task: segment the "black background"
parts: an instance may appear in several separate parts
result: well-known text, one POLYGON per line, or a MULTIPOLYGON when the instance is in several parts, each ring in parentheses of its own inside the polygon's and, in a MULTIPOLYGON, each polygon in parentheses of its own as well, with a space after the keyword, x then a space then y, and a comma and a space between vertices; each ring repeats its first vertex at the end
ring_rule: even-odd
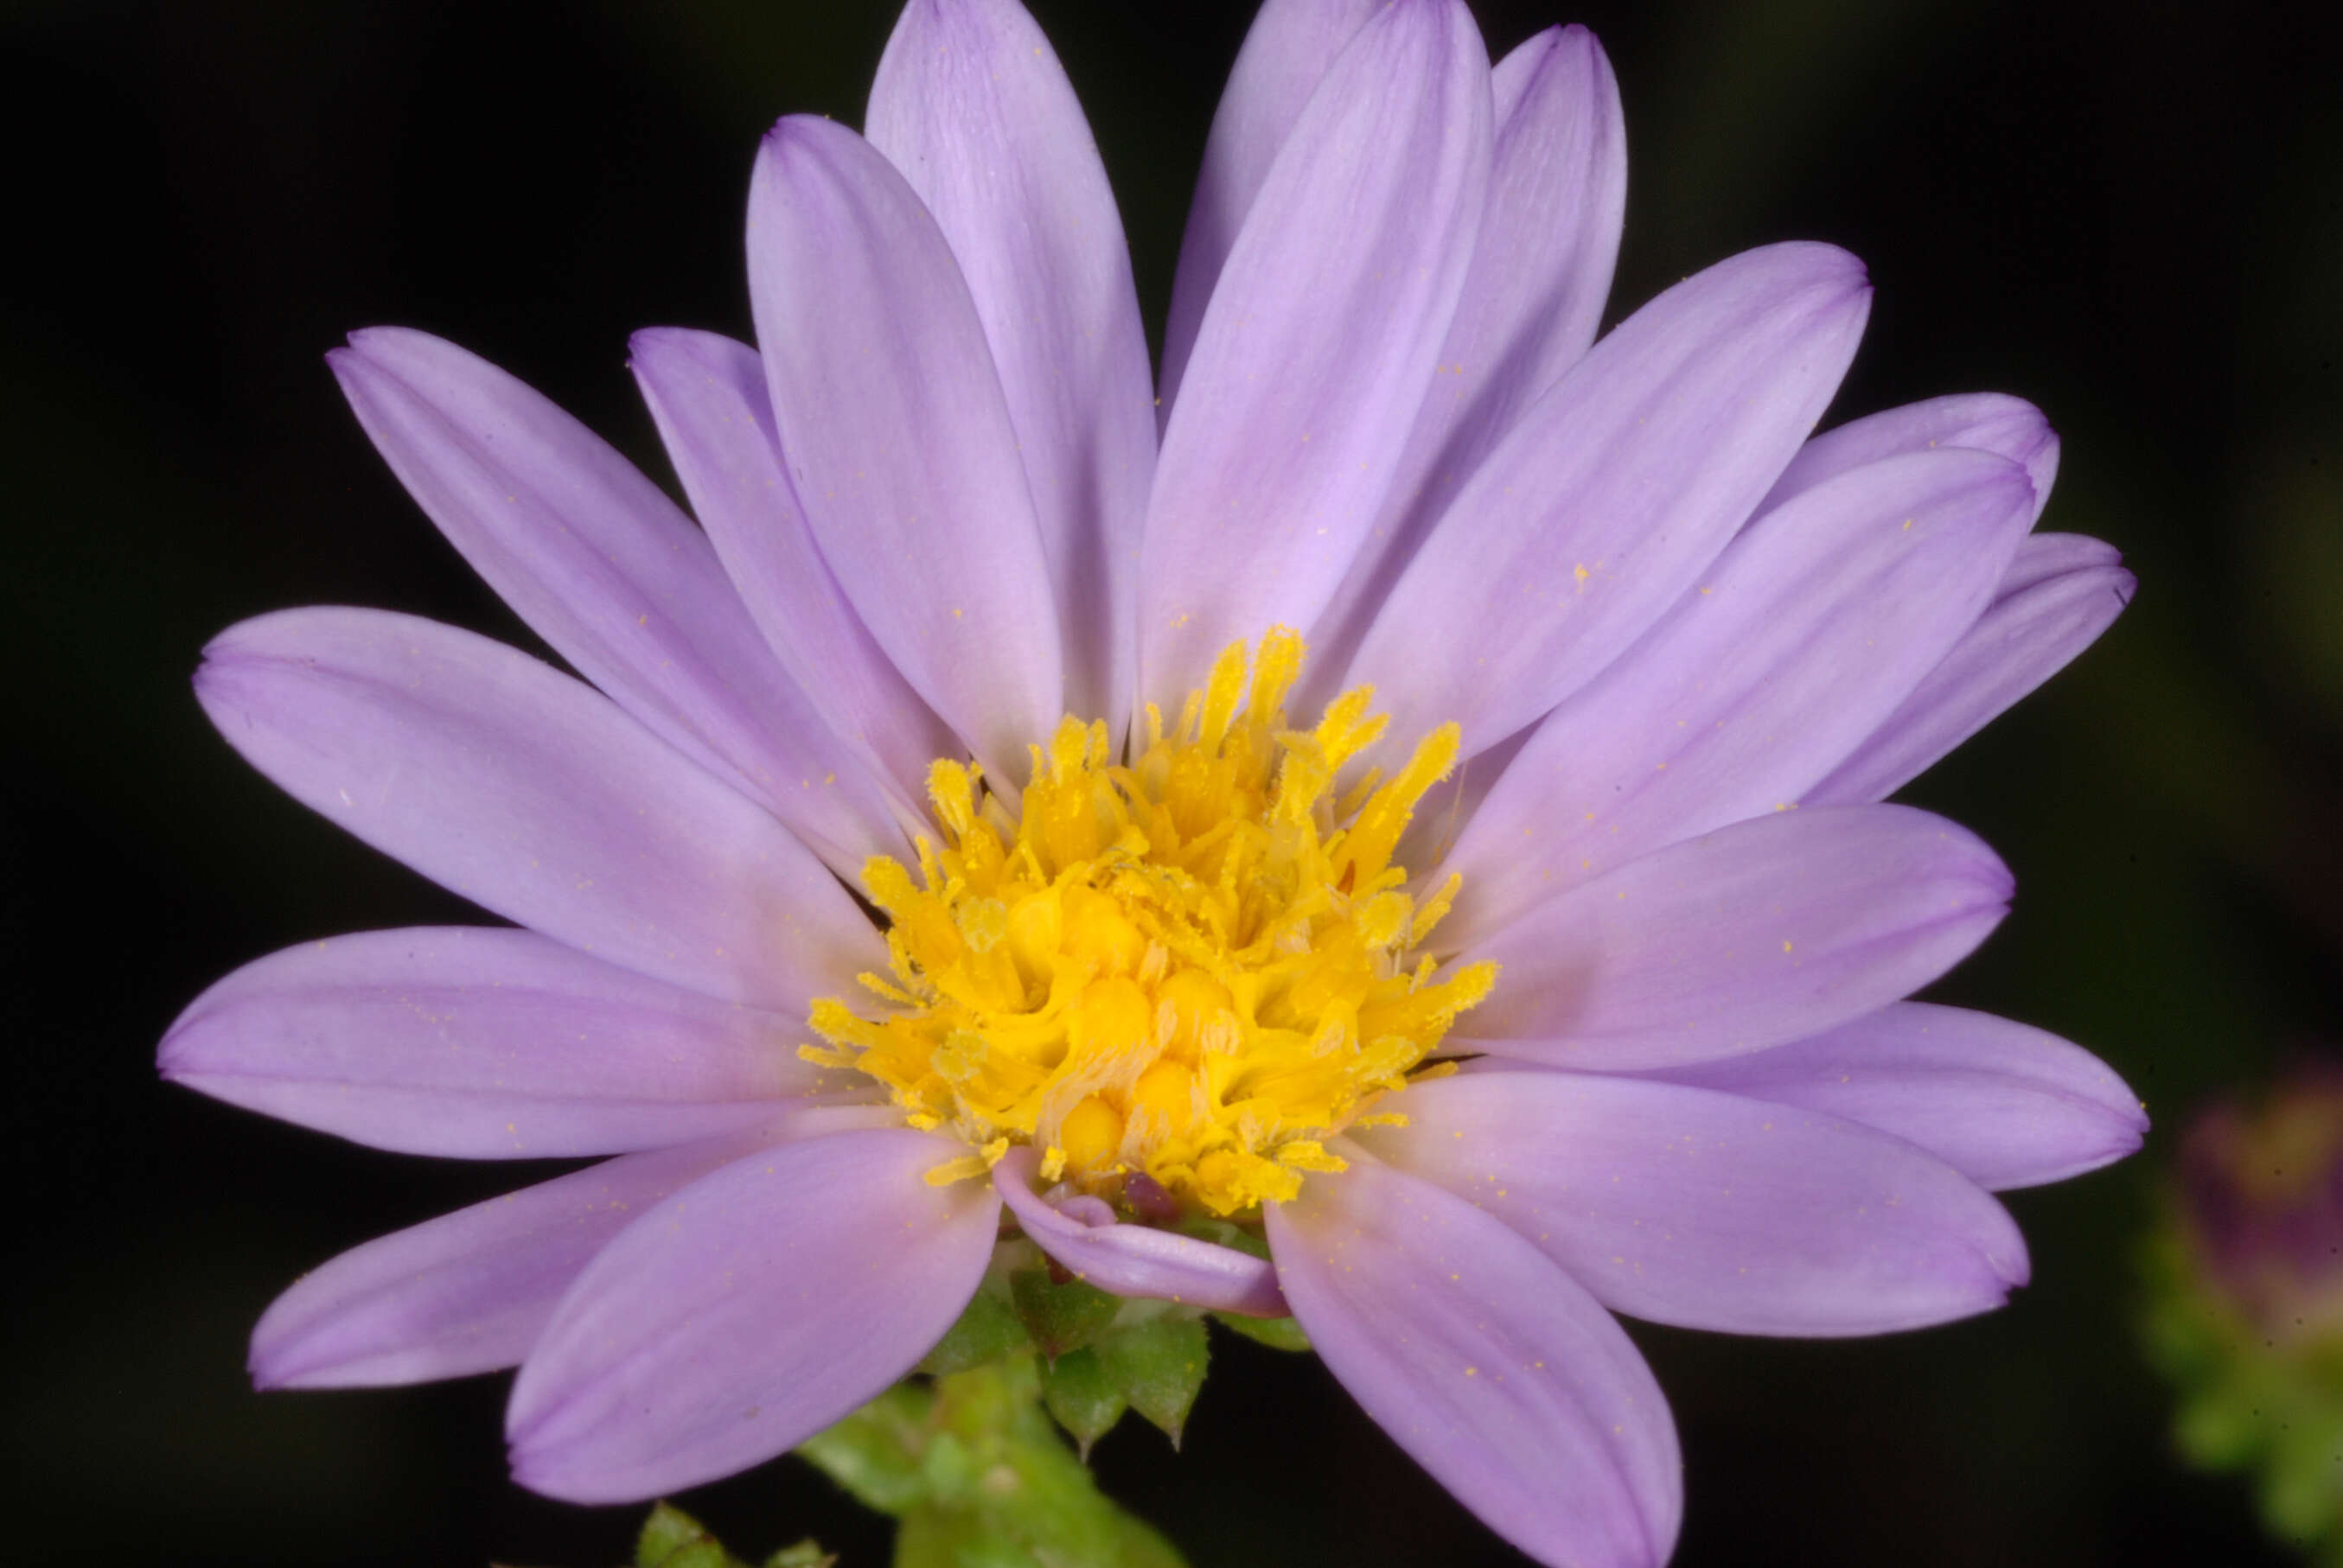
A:
MULTIPOLYGON (((177 1009, 224 970, 280 945, 342 930, 475 915, 281 798, 210 735, 185 685, 205 639, 239 617, 309 601, 377 604, 532 642, 397 491, 344 409, 318 356, 353 327, 391 321, 444 333, 527 377, 669 480, 622 364, 629 328, 675 323, 749 334, 738 229, 757 134, 784 111, 856 119, 892 7, 796 4, 19 3, 0 15, 10 238, 0 246, 0 980, 10 1167, 0 1471, 20 1486, 0 1524, 12 1562, 611 1564, 623 1558, 640 1512, 567 1509, 509 1486, 498 1444, 503 1378, 374 1393, 256 1396, 240 1371, 250 1322, 297 1271, 362 1239, 544 1174, 385 1156, 216 1106, 155 1081, 151 1048, 177 1009)), ((1866 345, 1832 418, 1946 390, 2008 389, 2041 403, 2066 439, 2047 525, 2116 541, 2142 579, 2137 606, 2079 666, 1906 794, 1976 827, 2019 873, 2017 914, 1938 994, 2040 1021, 2097 1049, 2147 1097, 2160 1130, 2129 1166, 2012 1201, 2036 1248, 2036 1283, 2001 1314, 1921 1335, 1811 1345, 1637 1330, 1674 1401, 1689 1464, 1683 1564, 2272 1563, 2242 1483, 2187 1472, 2164 1437, 2170 1403, 2136 1352, 2134 1257, 2174 1129, 2208 1097, 2333 1042, 2343 942, 2337 756, 2343 728, 2343 488, 2335 353, 2343 337, 2343 117, 2335 9, 1788 0, 1767 5, 1602 4, 1570 14, 1496 0, 1475 5, 1494 53, 1553 21, 1586 21, 1612 52, 1628 106, 1632 196, 1613 316, 1733 249, 1789 236, 1836 240, 1865 257, 1879 290, 1866 345)), ((1207 1567, 1515 1562, 1361 1418, 1314 1364, 1226 1341, 1181 1455, 1133 1422, 1098 1450, 1105 1483, 1207 1567)), ((1196 158, 1248 5, 1036 4, 1090 111, 1130 229, 1143 306, 1159 327, 1196 158)), ((885 1561, 885 1528, 788 1461, 688 1499, 749 1551, 817 1533, 855 1568, 885 1561)))

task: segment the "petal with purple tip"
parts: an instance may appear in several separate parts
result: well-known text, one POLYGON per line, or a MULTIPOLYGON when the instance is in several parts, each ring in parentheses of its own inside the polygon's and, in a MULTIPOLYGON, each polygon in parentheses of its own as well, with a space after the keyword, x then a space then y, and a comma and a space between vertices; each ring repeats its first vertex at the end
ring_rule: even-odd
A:
POLYGON ((1807 799, 1824 804, 1879 799, 1899 789, 2044 682, 2093 643, 2128 606, 2137 586, 2114 548, 2080 536, 2045 534, 2030 538, 2023 544, 1991 606, 1904 703, 1834 772, 1807 793, 1807 799))
POLYGON ((1179 255, 1165 332, 1160 388, 1161 418, 1170 417, 1202 321, 1228 256, 1277 156, 1319 84, 1340 52, 1389 0, 1265 0, 1251 25, 1214 114, 1179 255))
POLYGON ((988 1182, 930 1185, 923 1175, 964 1150, 938 1136, 899 1129, 846 1132, 795 1142, 734 1161, 651 1210, 602 1250, 577 1278, 524 1363, 513 1390, 507 1424, 516 1480, 545 1494, 579 1503, 633 1502, 736 1473, 786 1450, 870 1399, 908 1371, 951 1325, 979 1287, 993 1247, 1001 1201, 988 1182))
POLYGON ((1730 1332, 1810 1337, 1868 1334, 1945 1322, 1996 1308, 2027 1274, 2026 1250, 2012 1219, 1987 1193, 1941 1161, 1901 1141, 1834 1117, 1685 1085, 1574 1072, 1493 1070, 1417 1086, 1403 1096, 1409 1124, 1361 1138, 1378 1156, 1483 1208, 1531 1241, 1612 1310, 1653 1321, 1730 1332))
POLYGON ((1345 1172, 1309 1177, 1298 1200, 1264 1208, 1279 1282, 1327 1368, 1399 1444, 1497 1533, 1542 1563, 1582 1568, 1655 1568, 1668 1558, 1682 1515, 1681 1460, 1665 1400, 1633 1343, 1582 1286, 1496 1219, 1434 1185, 1360 1156, 1345 1172))
POLYGON ((1139 601, 1141 694, 1174 711, 1181 693, 1202 685, 1213 659, 1231 642, 1258 638, 1271 625, 1308 626, 1332 593, 1380 508, 1435 366, 1464 281, 1487 188, 1492 130, 1487 58, 1462 0, 1402 0, 1370 21, 1332 65, 1277 158, 1217 284, 1162 441, 1141 551, 1139 601))
POLYGON ((2006 458, 1970 449, 1895 457, 1852 471, 1803 493, 1739 535, 1701 582, 1636 648, 1544 719, 1462 833, 1444 868, 1465 878, 1452 941, 1467 946, 1539 900, 1668 844, 1794 803, 1876 729, 1976 619, 2030 520, 2031 487, 2024 470, 2006 458))
POLYGON ((1106 718, 1119 736, 1132 682, 1132 610, 1138 544, 1154 459, 1156 427, 1148 355, 1119 212, 1085 118, 1048 39, 1015 0, 917 0, 904 9, 873 80, 864 133, 905 176, 940 226, 967 280, 1005 394, 1052 577, 1065 651, 1068 711, 1106 718))
POLYGON ((1459 1021, 1458 1034, 1497 1054, 1574 1068, 1633 1070, 1739 1054, 1821 1031, 1908 995, 1970 952, 2004 916, 2013 882, 2002 862, 1969 832, 1945 819, 1907 808, 1872 806, 1774 813, 1662 849, 1546 900, 1473 950, 1472 958, 1499 965, 1494 992, 1459 1021))
POLYGON ((212 641, 196 680, 198 699, 229 744, 290 794, 362 839, 487 909, 616 964, 720 1000, 784 1010, 849 985, 856 973, 883 964, 883 948, 867 920, 824 866, 765 811, 651 736, 599 693, 513 648, 437 623, 383 611, 309 608, 241 622, 212 641))
POLYGON ((2140 1101, 2120 1078, 2090 1052, 2036 1028, 1980 1012, 1921 1003, 1904 1003, 1883 1009, 1825 1034, 1752 1054, 1666 1070, 1665 1079, 1828 1114, 1883 1131, 1926 1150, 1985 1188, 2005 1190, 2053 1182, 2104 1166, 2137 1150, 2149 1122, 2140 1101))
POLYGON ((780 1101, 817 1095, 866 1098, 877 1087, 858 1075, 825 1073, 797 1058, 808 999, 787 1013, 723 1004, 604 963, 529 931, 457 927, 367 932, 291 948, 247 965, 211 987, 178 1018, 160 1047, 163 1076, 228 1102, 377 1147, 463 1158, 538 1158, 613 1153, 725 1135, 772 1120, 780 1101))
POLYGON ((1373 683, 1394 735, 1416 735, 1450 719, 1461 724, 1467 758, 1536 719, 1612 661, 1683 594, 1746 519, 1807 436, 1850 361, 1867 311, 1869 286, 1859 262, 1832 246, 1776 244, 1732 257, 1669 289, 1613 331, 1523 415, 1442 516, 1383 603, 1343 684, 1373 683))
POLYGON ((674 467, 719 556, 766 641, 837 733, 863 747, 906 819, 925 820, 927 769, 935 759, 960 749, 950 732, 893 666, 853 609, 823 558, 783 466, 761 362, 755 350, 716 334, 675 328, 638 331, 629 340, 631 366, 674 467))
POLYGON ((526 1356, 569 1285, 599 1250, 642 1213, 689 1182, 775 1141, 846 1129, 884 1111, 821 1110, 772 1115, 750 1132, 618 1158, 469 1207, 359 1245, 308 1272, 272 1303, 254 1331, 249 1366, 257 1387, 380 1387, 463 1376, 517 1365, 526 1356))
POLYGON ((900 853, 890 810, 874 776, 770 655, 705 538, 653 484, 598 437, 524 384, 459 347, 418 331, 378 327, 358 333, 327 357, 359 420, 401 482, 484 579, 559 654, 660 738, 771 809, 836 867, 851 874, 873 852, 900 853))
POLYGON ((1380 516, 1310 637, 1314 690, 1330 697, 1383 599, 1449 501, 1527 406, 1557 381, 1591 345, 1609 288, 1621 236, 1626 175, 1624 118, 1614 76, 1594 35, 1574 26, 1548 29, 1516 47, 1492 72, 1496 128, 1490 193, 1464 292, 1380 516))
POLYGON ((993 1181, 1027 1236, 1077 1278, 1117 1295, 1162 1300, 1259 1317, 1282 1317, 1289 1312, 1268 1261, 1201 1240, 1142 1225, 1115 1221, 1111 1213, 1085 1218, 1071 1205, 1056 1207, 1031 1187, 1039 1161, 1031 1148, 1012 1149, 994 1169, 993 1181))
POLYGON ((823 555, 864 624, 916 690, 1001 779, 1021 774, 1027 743, 1048 733, 1062 712, 1061 644, 1046 558, 1008 407, 973 300, 946 239, 902 176, 860 136, 828 120, 804 116, 786 117, 764 138, 751 186, 748 242, 751 305, 784 460, 823 555))

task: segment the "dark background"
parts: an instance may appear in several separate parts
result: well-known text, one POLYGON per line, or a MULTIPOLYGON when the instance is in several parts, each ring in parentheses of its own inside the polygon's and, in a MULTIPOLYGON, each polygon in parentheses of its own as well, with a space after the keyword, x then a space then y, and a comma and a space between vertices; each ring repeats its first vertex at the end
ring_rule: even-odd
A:
MULTIPOLYGON (((0 253, 0 1048, 12 1069, 0 1471, 24 1488, 0 1523, 15 1562, 613 1564, 641 1514, 548 1504, 503 1480, 499 1378, 372 1393, 255 1396, 241 1375, 248 1324, 294 1275, 351 1243, 543 1174, 380 1155, 211 1104, 155 1080, 151 1048, 177 1009, 226 969, 301 938, 473 914, 280 797, 208 732, 185 684, 206 638, 239 617, 309 601, 384 605, 528 641, 397 488, 344 409, 318 356, 352 327, 411 323, 474 347, 546 390, 669 480, 622 364, 629 328, 669 322, 749 333, 738 232, 757 134, 783 111, 856 119, 893 9, 826 4, 18 3, 0 15, 8 227, 0 253)), ((1940 1331, 1861 1342, 1783 1343, 1640 1330, 1682 1424, 1690 1500, 1682 1564, 2269 1563, 2243 1483, 2187 1472, 2164 1436, 2170 1403, 2137 1352, 2134 1257, 2175 1129, 2208 1097, 2333 1043, 2343 943, 2338 754, 2343 722, 2343 457, 2334 355, 2343 339, 2343 116, 2335 8, 1786 0, 1761 5, 1478 4, 1493 54, 1554 20, 1594 25, 1622 77, 1632 147, 1629 224, 1613 314, 1745 246, 1802 236, 1850 246, 1879 286, 1868 341, 1832 419, 1945 390, 2007 389, 2039 402, 2066 439, 2047 525, 2114 540, 2141 578, 2137 605, 2079 665, 1906 794, 1979 829, 2020 874, 2016 914, 1939 994, 2041 1022, 2098 1050, 2147 1098, 2160 1129, 2127 1167, 2012 1200, 2036 1249, 2036 1282, 2004 1312, 1940 1331)), ((1107 1484, 1207 1567, 1515 1562, 1363 1420, 1316 1366, 1226 1340, 1181 1454, 1131 1422, 1096 1455, 1107 1484)), ((1143 304, 1159 324, 1198 151, 1249 5, 1036 4, 1091 113, 1130 228, 1143 304)), ((686 1499, 753 1552, 814 1532, 859 1568, 884 1562, 886 1530, 790 1461, 686 1499)))

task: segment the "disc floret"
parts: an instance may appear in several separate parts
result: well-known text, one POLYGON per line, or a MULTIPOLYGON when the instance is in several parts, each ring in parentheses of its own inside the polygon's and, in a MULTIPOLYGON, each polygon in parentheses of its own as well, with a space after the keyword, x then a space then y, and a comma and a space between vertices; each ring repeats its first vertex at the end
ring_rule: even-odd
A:
POLYGON ((1245 645, 1227 648, 1169 732, 1151 704, 1132 760, 1119 762, 1106 724, 1068 718, 1031 756, 1031 781, 1014 801, 988 788, 975 765, 939 759, 928 785, 944 841, 919 840, 917 870, 875 857, 863 869, 868 894, 888 918, 891 975, 860 977, 882 1007, 870 1018, 833 998, 814 1004, 809 1060, 863 1071, 885 1083, 913 1125, 954 1131, 973 1151, 930 1173, 940 1182, 980 1173, 1016 1143, 1041 1148, 1043 1174, 1110 1193, 1135 1174, 1224 1217, 1296 1195, 1304 1172, 1343 1169, 1323 1140, 1361 1121, 1404 1121, 1375 1103, 1446 1066, 1426 1061, 1459 1014, 1485 998, 1496 976, 1492 963, 1442 968, 1419 949, 1456 896, 1458 877, 1419 901, 1393 857, 1421 799, 1455 763, 1458 727, 1436 728, 1388 779, 1374 769, 1338 794, 1338 775, 1384 730, 1367 687, 1344 693, 1310 730, 1288 729, 1282 705, 1304 658, 1301 638, 1280 628, 1262 638, 1248 685, 1245 645))

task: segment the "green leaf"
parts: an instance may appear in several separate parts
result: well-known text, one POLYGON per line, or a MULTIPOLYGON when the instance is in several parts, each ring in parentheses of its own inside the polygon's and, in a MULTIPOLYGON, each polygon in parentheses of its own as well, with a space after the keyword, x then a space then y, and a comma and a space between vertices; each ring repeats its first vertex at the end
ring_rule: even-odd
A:
POLYGON ((1121 1305, 1121 1299, 1076 1279, 1058 1284, 1045 1269, 1021 1270, 1009 1277, 1015 1310, 1044 1357, 1054 1358, 1087 1345, 1113 1321, 1121 1305))
POLYGON ((1272 1349, 1290 1352, 1306 1352, 1312 1349, 1311 1342, 1296 1320, 1291 1317, 1258 1318, 1232 1312, 1216 1312, 1211 1315, 1224 1327, 1272 1349))
POLYGON ((1127 1398, 1106 1366, 1100 1350, 1083 1348, 1062 1354, 1044 1372, 1043 1400, 1051 1415, 1076 1439, 1084 1460, 1092 1443, 1114 1427, 1126 1409, 1127 1398))
POLYGON ((991 1287, 980 1291, 959 1319, 920 1363, 918 1370, 937 1376, 990 1364, 1017 1352, 1030 1348, 1032 1342, 1016 1309, 991 1287))
POLYGON ((1177 1448, 1186 1420, 1204 1381, 1209 1357, 1206 1331, 1201 1319, 1167 1315, 1114 1332, 1100 1341, 1095 1352, 1108 1382, 1141 1415, 1167 1434, 1177 1448))

